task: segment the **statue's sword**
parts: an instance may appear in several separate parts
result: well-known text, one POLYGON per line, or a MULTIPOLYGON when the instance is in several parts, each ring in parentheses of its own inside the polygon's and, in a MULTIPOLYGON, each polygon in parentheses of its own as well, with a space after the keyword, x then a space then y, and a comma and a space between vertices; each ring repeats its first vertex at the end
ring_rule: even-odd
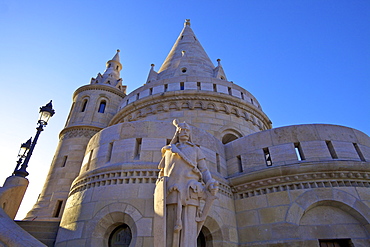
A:
POLYGON ((215 195, 213 195, 207 190, 206 192, 207 198, 206 198, 204 206, 202 212, 201 210, 201 215, 196 217, 197 225, 197 234, 198 236, 200 232, 205 220, 212 205, 214 200, 219 198, 215 195))

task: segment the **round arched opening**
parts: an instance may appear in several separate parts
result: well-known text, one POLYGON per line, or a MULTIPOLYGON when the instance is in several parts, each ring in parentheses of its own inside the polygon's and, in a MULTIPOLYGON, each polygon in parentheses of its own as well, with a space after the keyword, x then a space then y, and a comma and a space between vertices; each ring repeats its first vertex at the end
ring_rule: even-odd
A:
POLYGON ((132 233, 130 227, 126 224, 122 224, 114 229, 111 234, 109 238, 109 247, 129 247, 130 244, 132 239, 132 233))
POLYGON ((230 133, 227 134, 225 134, 222 138, 222 143, 225 144, 226 144, 239 138, 235 135, 230 133))

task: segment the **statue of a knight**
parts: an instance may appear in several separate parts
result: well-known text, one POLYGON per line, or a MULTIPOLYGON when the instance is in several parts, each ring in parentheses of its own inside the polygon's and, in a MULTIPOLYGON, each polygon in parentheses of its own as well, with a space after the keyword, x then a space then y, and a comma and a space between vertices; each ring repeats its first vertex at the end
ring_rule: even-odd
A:
POLYGON ((165 231, 166 241, 166 247, 197 247, 197 238, 212 203, 218 190, 218 182, 212 178, 206 164, 205 156, 199 147, 191 142, 191 128, 186 122, 180 123, 175 119, 173 123, 176 127, 176 132, 170 144, 162 148, 162 159, 158 168, 160 169, 159 178, 165 180, 164 191, 164 197, 166 229, 165 231), (201 199, 205 201, 203 209, 200 203, 201 199))

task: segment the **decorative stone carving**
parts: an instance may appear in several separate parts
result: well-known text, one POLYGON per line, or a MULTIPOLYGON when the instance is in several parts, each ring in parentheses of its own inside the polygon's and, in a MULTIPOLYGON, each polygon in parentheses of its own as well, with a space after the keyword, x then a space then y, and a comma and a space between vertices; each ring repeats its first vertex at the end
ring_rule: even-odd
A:
MULTIPOLYGON (((155 114, 163 112, 169 112, 175 110, 180 110, 188 108, 189 110, 200 109, 207 111, 223 112, 228 115, 232 114, 239 118, 240 117, 245 119, 245 121, 250 121, 254 125, 258 126, 260 130, 271 129, 271 122, 262 112, 257 109, 250 107, 250 104, 240 104, 240 102, 235 102, 227 98, 213 97, 209 95, 205 96, 183 95, 175 95, 173 96, 169 96, 165 98, 157 96, 153 96, 150 101, 147 99, 143 98, 140 103, 129 105, 119 112, 112 120, 111 124, 115 124, 121 122, 126 122, 129 115, 141 110, 146 109, 147 114, 137 117, 138 118, 145 117, 150 114, 155 114), (149 111, 151 107, 153 111, 149 111), (259 122, 254 118, 260 120, 259 122), (250 118, 249 115, 253 118, 250 118)), ((181 91, 185 93, 187 91, 181 91)))
POLYGON ((191 142, 191 133, 190 126, 185 123, 178 123, 176 119, 173 122, 177 129, 175 134, 169 145, 162 147, 162 159, 159 164, 159 177, 157 181, 154 196, 154 209, 155 213, 154 224, 154 245, 157 247, 197 247, 197 237, 199 233, 211 206, 216 197, 219 185, 217 181, 213 179, 206 165, 205 156, 199 148, 191 142), (201 207, 201 200, 205 201, 202 209, 201 207))
POLYGON ((61 139, 77 138, 81 137, 90 138, 96 134, 99 130, 100 129, 85 128, 73 127, 69 129, 67 129, 67 131, 61 133, 61 139))

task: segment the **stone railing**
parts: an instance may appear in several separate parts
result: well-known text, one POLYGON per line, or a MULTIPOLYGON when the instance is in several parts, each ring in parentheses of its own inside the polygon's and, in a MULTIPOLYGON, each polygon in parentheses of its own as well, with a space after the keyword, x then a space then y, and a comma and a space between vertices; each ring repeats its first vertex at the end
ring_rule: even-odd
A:
POLYGON ((282 166, 298 164, 310 163, 314 164, 329 161, 342 161, 344 160, 366 162, 370 161, 370 138, 365 134, 357 130, 341 126, 321 124, 312 124, 310 125, 302 125, 290 126, 262 131, 239 139, 226 145, 226 157, 229 176, 238 176, 238 174, 260 171, 282 166))
POLYGON ((205 91, 225 94, 236 97, 246 102, 251 104, 260 109, 262 108, 259 103, 253 95, 241 87, 236 85, 231 82, 223 81, 218 79, 206 78, 207 79, 196 81, 180 81, 172 82, 160 81, 153 83, 148 83, 127 95, 124 99, 120 107, 121 108, 138 100, 149 96, 157 94, 161 94, 165 92, 173 91, 192 90, 205 91))

